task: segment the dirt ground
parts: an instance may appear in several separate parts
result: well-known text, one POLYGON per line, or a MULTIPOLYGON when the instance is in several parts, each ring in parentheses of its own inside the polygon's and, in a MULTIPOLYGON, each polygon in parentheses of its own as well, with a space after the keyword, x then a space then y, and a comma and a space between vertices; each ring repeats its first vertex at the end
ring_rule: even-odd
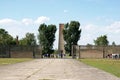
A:
POLYGON ((101 70, 91 67, 76 60, 72 59, 35 59, 35 60, 27 62, 25 62, 9 65, 4 66, 0 66, 0 80, 120 80, 120 78, 118 78, 115 76, 101 70))

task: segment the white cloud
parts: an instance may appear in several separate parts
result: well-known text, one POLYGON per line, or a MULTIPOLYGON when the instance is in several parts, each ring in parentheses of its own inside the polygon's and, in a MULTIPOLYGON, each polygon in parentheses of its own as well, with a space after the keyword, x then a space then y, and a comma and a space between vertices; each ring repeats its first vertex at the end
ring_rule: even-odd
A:
POLYGON ((42 17, 38 17, 37 20, 33 21, 37 24, 40 24, 48 21, 51 19, 49 17, 41 16, 42 17))
MULTIPOLYGON (((82 31, 80 41, 78 42, 80 46, 81 44, 86 44, 88 43, 93 44, 93 40, 100 36, 101 35, 107 34, 108 38, 108 39, 110 42, 114 41, 118 44, 120 44, 119 39, 120 41, 119 33, 120 35, 120 21, 115 21, 109 25, 104 26, 100 26, 93 24, 86 24, 82 25, 84 24, 81 25, 82 31)), ((7 19, 9 18, 4 19, 0 19, 0 28, 4 28, 6 30, 14 37, 16 37, 17 34, 20 38, 24 37, 27 32, 35 33, 35 35, 37 35, 39 26, 39 24, 44 23, 50 20, 50 18, 49 17, 41 16, 34 20, 29 18, 24 18, 21 20, 7 19)), ((54 43, 54 48, 57 48, 58 46, 58 40, 59 34, 58 36, 58 31, 57 29, 56 35, 56 39, 54 43)))
POLYGON ((14 37, 16 37, 17 34, 20 38, 24 37, 27 32, 35 33, 35 35, 37 35, 39 26, 38 23, 40 24, 45 22, 50 20, 48 19, 50 18, 43 16, 39 17, 38 18, 34 20, 29 18, 24 18, 21 20, 16 20, 7 18, 3 19, 0 19, 0 28, 2 28, 8 31, 9 33, 10 34, 14 37))
POLYGON ((98 37, 102 35, 107 35, 108 37, 109 42, 112 43, 114 41, 118 44, 120 44, 119 39, 120 41, 119 33, 120 35, 120 21, 115 21, 109 25, 104 26, 100 26, 92 24, 90 24, 82 25, 82 29, 81 38, 79 42, 80 45, 83 44, 81 45, 89 43, 91 44, 95 43, 93 41, 98 37))
POLYGON ((33 20, 32 19, 24 18, 22 21, 22 23, 28 26, 29 25, 33 24, 33 20))
POLYGON ((0 21, 0 25, 16 25, 21 24, 17 21, 12 19, 6 18, 5 19, 1 19, 0 21))
POLYGON ((88 24, 86 25, 82 28, 86 31, 95 31, 97 27, 97 26, 92 24, 88 24))
POLYGON ((108 23, 106 24, 112 23, 115 21, 113 19, 106 16, 97 16, 96 19, 96 21, 103 24, 108 23))
POLYGON ((6 24, 16 22, 14 20, 6 18, 7 19, 2 19, 0 20, 0 24, 6 24))
POLYGON ((96 37, 97 36, 100 34, 98 33, 102 31, 101 30, 99 26, 92 24, 88 24, 84 25, 81 25, 82 30, 81 35, 80 41, 78 42, 80 46, 81 45, 86 45, 88 43, 93 44, 93 41, 96 37))
POLYGON ((109 32, 110 33, 120 33, 120 21, 117 21, 111 24, 112 25, 107 26, 105 31, 109 32))

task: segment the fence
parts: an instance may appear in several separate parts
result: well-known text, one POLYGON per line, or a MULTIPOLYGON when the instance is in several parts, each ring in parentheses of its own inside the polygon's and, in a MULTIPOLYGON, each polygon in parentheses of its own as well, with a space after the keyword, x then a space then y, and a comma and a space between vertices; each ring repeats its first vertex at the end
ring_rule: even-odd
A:
POLYGON ((41 50, 39 46, 7 46, 9 45, 4 46, 6 45, 2 46, 4 45, 0 46, 0 57, 3 58, 40 58, 41 56, 41 50))
MULTIPOLYGON (((72 53, 71 51, 72 55, 72 58, 120 58, 120 46, 83 46, 73 45, 72 48, 72 53)), ((41 58, 42 56, 41 48, 38 46, 16 46, 0 45, 0 58, 41 58)))
POLYGON ((9 58, 10 56, 10 47, 9 46, 5 46, 1 45, 3 46, 0 45, 0 58, 9 58))
MULTIPOLYGON (((85 46, 81 45, 83 46, 73 45, 72 48, 72 52, 73 58, 112 58, 113 56, 111 55, 115 54, 115 56, 118 55, 120 55, 120 46, 85 46)), ((120 59, 120 56, 118 56, 119 57, 120 59)))

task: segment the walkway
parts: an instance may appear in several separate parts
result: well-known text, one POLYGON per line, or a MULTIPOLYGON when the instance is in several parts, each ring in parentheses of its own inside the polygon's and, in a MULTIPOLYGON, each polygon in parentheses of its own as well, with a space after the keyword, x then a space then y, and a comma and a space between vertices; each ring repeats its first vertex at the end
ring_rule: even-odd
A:
POLYGON ((0 66, 0 80, 120 80, 120 78, 118 78, 110 74, 103 71, 86 65, 76 60, 72 59, 38 59, 31 61, 27 62, 19 63, 11 65, 4 66, 0 66))

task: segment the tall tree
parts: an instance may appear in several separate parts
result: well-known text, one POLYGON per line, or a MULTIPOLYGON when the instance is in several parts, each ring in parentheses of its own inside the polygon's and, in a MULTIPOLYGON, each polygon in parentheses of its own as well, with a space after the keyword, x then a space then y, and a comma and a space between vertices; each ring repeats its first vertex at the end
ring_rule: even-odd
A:
POLYGON ((0 29, 0 45, 10 45, 13 39, 13 37, 4 29, 0 29))
POLYGON ((66 43, 65 45, 65 49, 68 54, 69 52, 71 57, 71 49, 72 45, 77 45, 77 43, 80 38, 81 34, 80 23, 77 21, 72 21, 69 23, 65 24, 65 26, 63 32, 64 39, 66 43))
POLYGON ((34 34, 35 33, 26 33, 26 34, 25 38, 24 38, 19 41, 20 45, 35 45, 36 44, 36 40, 34 34))
POLYGON ((113 40, 112 45, 112 46, 116 46, 116 44, 113 40))
POLYGON ((107 36, 105 35, 101 36, 96 38, 98 39, 94 40, 95 45, 100 46, 107 46, 109 43, 108 39, 107 41, 107 36))
POLYGON ((39 35, 38 36, 39 42, 42 48, 42 54, 46 54, 46 53, 50 55, 52 52, 53 54, 53 43, 55 40, 55 34, 56 30, 57 30, 55 25, 51 25, 53 24, 47 26, 46 24, 41 24, 39 27, 38 32, 39 30, 39 35))
POLYGON ((27 45, 35 45, 36 43, 36 41, 34 33, 26 33, 26 35, 27 45))

